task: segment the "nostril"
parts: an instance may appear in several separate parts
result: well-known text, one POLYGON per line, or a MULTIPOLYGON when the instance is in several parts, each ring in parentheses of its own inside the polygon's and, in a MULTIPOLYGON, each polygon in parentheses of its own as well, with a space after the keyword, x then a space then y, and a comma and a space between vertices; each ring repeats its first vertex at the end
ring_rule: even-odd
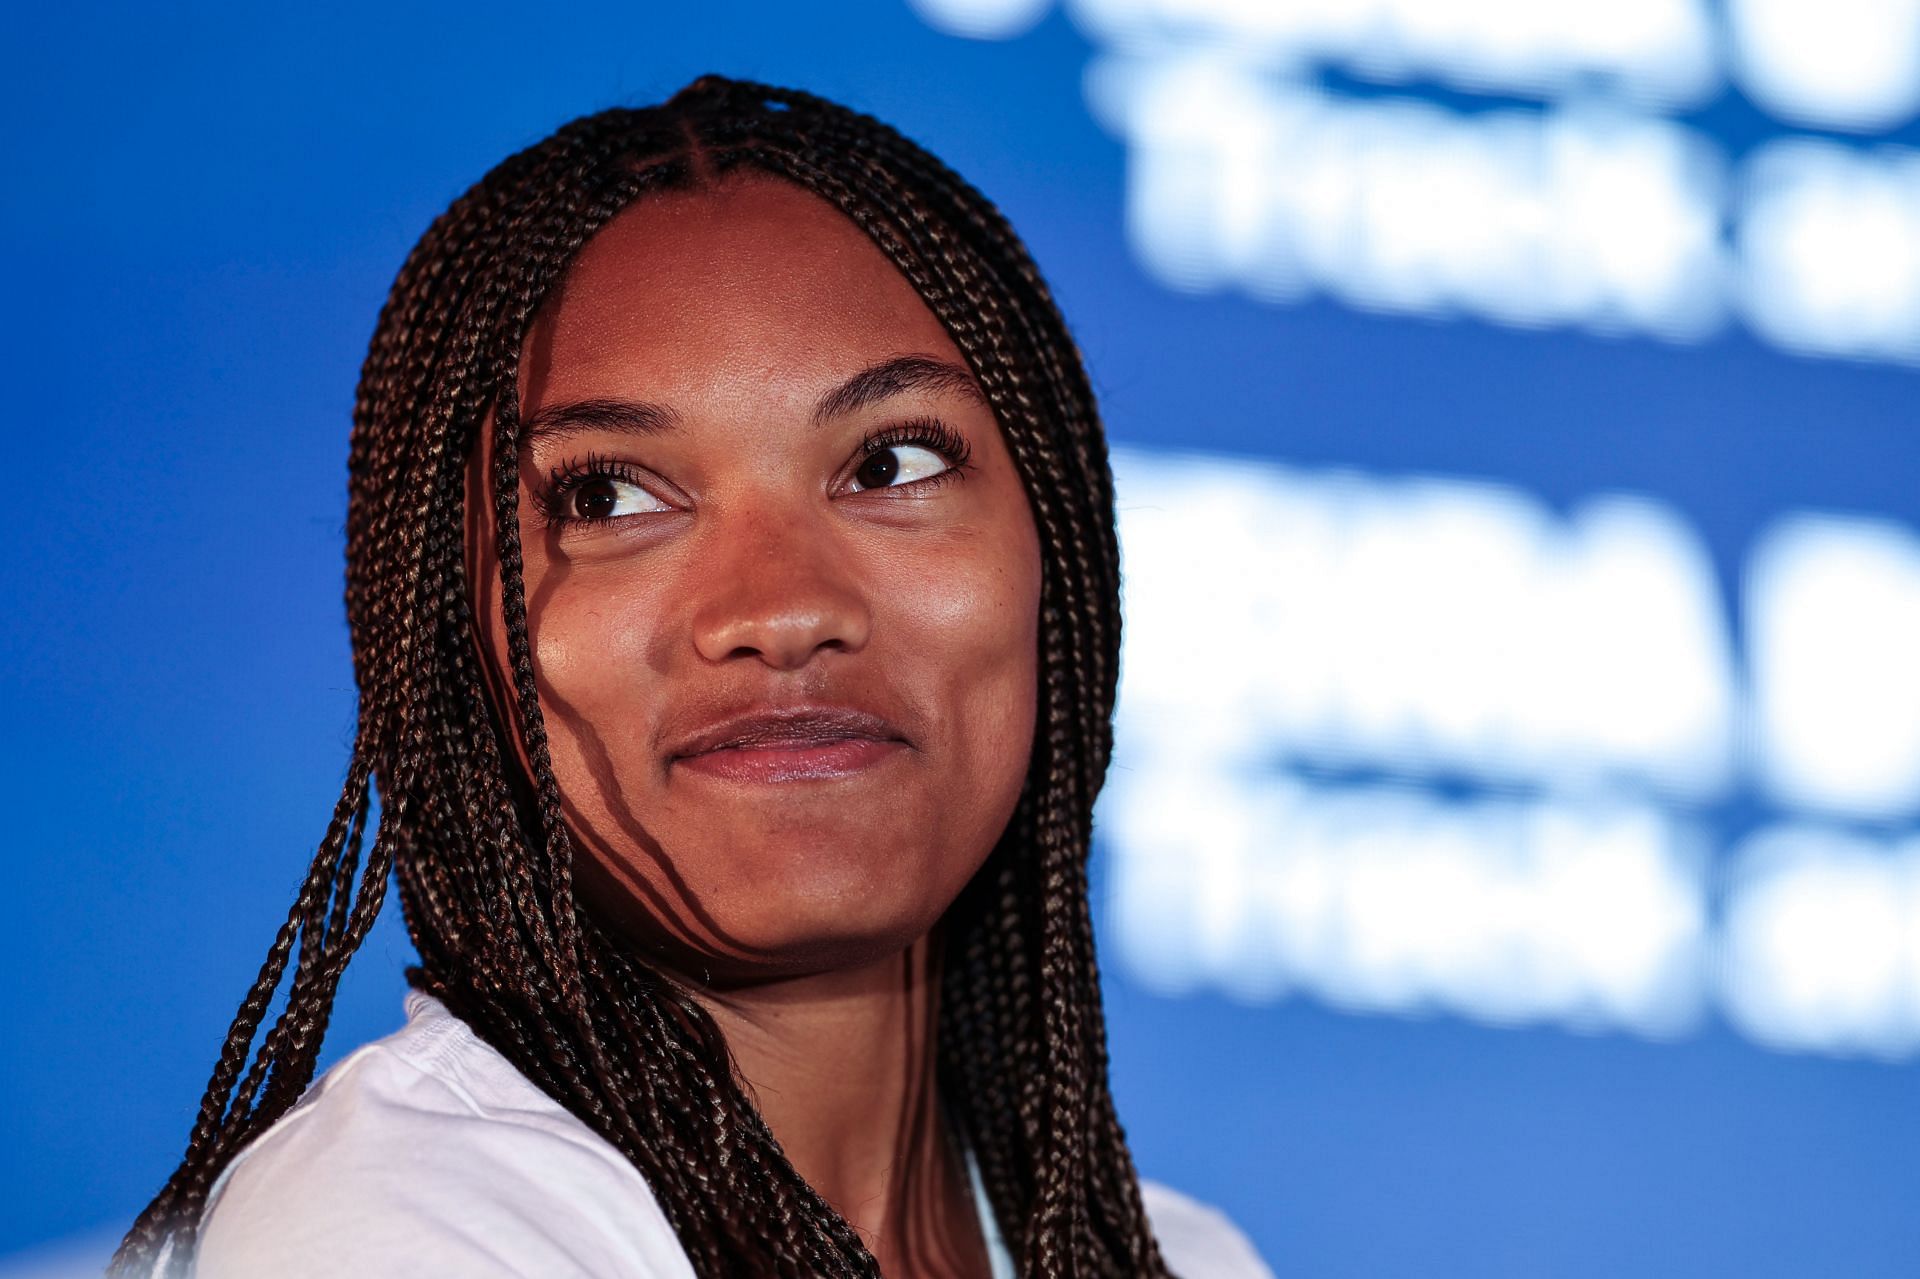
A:
POLYGON ((750 540, 732 548, 705 578, 712 592, 699 600, 691 619, 693 643, 703 660, 724 663, 745 657, 785 670, 803 666, 824 648, 846 654, 863 648, 871 623, 867 596, 857 575, 822 547, 786 544, 770 555, 765 544, 750 540))

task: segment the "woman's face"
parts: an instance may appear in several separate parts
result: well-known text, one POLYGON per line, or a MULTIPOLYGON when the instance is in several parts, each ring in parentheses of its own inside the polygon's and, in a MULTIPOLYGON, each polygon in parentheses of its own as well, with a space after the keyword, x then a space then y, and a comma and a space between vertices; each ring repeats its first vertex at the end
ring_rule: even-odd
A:
MULTIPOLYGON (((521 516, 531 646, 555 773, 576 843, 576 879, 599 912, 684 971, 730 982, 849 966, 898 950, 928 931, 989 853, 1013 812, 1028 764, 1035 718, 1041 555, 1029 504, 993 416, 947 333, 893 264, 839 211, 796 186, 758 175, 638 202, 591 239, 528 336, 522 367, 521 516)), ((490 425, 468 471, 468 556, 495 677, 508 666, 485 468, 491 464, 490 425)))

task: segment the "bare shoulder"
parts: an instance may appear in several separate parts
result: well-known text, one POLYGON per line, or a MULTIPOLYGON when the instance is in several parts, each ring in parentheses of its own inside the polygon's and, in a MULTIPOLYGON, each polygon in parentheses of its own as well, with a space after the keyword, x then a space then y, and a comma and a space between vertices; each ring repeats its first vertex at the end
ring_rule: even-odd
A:
POLYGON ((1166 1264, 1179 1279, 1273 1279, 1273 1274, 1243 1232, 1221 1211, 1160 1183, 1142 1180, 1143 1202, 1166 1264))

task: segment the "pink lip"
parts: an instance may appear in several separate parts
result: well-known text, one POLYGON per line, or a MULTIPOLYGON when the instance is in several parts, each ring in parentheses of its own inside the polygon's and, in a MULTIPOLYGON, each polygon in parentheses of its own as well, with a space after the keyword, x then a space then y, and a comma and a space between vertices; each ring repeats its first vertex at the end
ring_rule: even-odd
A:
POLYGON ((781 782, 842 777, 876 765, 908 745, 903 735, 877 715, 846 706, 798 706, 768 709, 724 719, 682 740, 668 756, 669 764, 712 776, 736 781, 781 782))
POLYGON ((772 783, 837 778, 860 772, 905 749, 903 741, 868 738, 843 738, 829 741, 799 742, 721 748, 684 757, 674 761, 682 768, 731 781, 772 783))

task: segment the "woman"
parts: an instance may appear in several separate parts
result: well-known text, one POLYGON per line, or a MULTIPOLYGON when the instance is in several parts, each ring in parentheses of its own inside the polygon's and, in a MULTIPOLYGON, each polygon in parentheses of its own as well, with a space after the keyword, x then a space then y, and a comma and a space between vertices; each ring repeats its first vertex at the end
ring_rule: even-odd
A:
POLYGON ((801 93, 705 76, 660 107, 595 114, 502 163, 433 225, 402 269, 373 340, 356 403, 348 526, 348 601, 361 703, 353 762, 327 837, 220 1055, 183 1163, 127 1236, 117 1266, 224 1275, 1120 1275, 1265 1273, 1235 1230, 1207 1209, 1137 1181, 1111 1102, 1085 880, 1091 808, 1107 763, 1119 624, 1112 496, 1102 434, 1077 352, 1026 253, 991 204, 936 161, 878 122, 801 93), (308 1091, 335 988, 395 869, 419 965, 406 1030, 351 1055, 308 1091), (285 1009, 249 1054, 289 966, 285 1009), (356 878, 376 784, 378 830, 356 878))

